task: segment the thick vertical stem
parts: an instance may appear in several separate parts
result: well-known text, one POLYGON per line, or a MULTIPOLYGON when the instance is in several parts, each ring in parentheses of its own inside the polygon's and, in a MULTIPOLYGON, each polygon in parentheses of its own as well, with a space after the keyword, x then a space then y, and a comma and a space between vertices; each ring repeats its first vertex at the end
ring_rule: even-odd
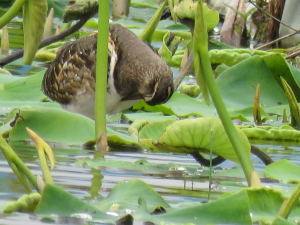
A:
POLYGON ((108 51, 108 43, 109 21, 109 0, 99 0, 98 34, 99 32, 97 43, 97 55, 96 78, 95 103, 95 129, 96 141, 98 142, 97 149, 102 150, 107 147, 107 141, 105 140, 106 136, 106 107, 107 73, 108 51))
MULTIPOLYGON (((198 12, 196 16, 195 22, 194 39, 194 59, 200 60, 201 64, 201 68, 199 69, 203 71, 202 80, 204 80, 204 85, 206 85, 216 108, 225 130, 229 138, 234 149, 241 164, 247 180, 249 186, 260 186, 260 181, 256 172, 255 171, 249 156, 249 154, 246 154, 246 146, 241 142, 223 101, 219 90, 216 84, 214 75, 211 66, 210 59, 208 53, 208 39, 206 22, 205 18, 203 14, 203 6, 202 0, 198 0, 198 12)), ((201 74, 197 74, 197 80, 201 80, 200 78, 201 74)))

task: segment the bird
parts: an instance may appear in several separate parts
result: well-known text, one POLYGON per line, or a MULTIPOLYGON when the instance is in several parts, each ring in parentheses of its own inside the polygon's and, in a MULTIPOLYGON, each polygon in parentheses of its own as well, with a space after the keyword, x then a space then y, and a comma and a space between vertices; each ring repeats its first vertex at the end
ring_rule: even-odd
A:
MULTIPOLYGON (((142 100, 151 106, 168 102, 174 91, 173 74, 171 69, 152 46, 143 41, 128 29, 119 24, 110 24, 109 29, 107 79, 106 102, 106 114, 115 114, 131 107, 135 104, 142 100)), ((97 42, 98 32, 93 34, 64 44, 57 52, 56 57, 45 72, 42 83, 42 90, 44 94, 54 101, 58 102, 65 110, 81 114, 93 119, 95 118, 95 80, 96 66, 97 42)))

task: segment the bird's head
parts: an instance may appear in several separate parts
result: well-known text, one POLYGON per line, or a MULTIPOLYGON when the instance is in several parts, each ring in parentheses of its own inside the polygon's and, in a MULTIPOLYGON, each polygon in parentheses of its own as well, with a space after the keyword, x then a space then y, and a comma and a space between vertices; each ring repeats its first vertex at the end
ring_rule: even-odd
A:
POLYGON ((166 76, 162 77, 159 77, 161 78, 155 80, 155 82, 150 85, 148 89, 150 91, 143 94, 143 97, 145 101, 148 105, 154 106, 155 105, 162 104, 168 101, 172 95, 174 91, 173 77, 171 76, 166 76))

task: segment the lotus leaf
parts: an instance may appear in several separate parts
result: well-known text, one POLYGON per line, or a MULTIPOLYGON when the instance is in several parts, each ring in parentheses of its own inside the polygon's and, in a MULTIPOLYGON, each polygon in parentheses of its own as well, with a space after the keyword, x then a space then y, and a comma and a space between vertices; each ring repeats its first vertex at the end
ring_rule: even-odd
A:
POLYGON ((300 182, 300 166, 297 165, 291 162, 286 159, 282 159, 277 162, 271 164, 266 167, 264 171, 266 175, 266 177, 279 180, 283 182, 293 183, 297 182, 296 183, 300 182))
POLYGON ((240 126, 240 128, 245 134, 249 139, 267 140, 282 141, 300 141, 300 131, 296 130, 288 125, 285 125, 281 127, 263 126, 255 126, 257 127, 249 126, 240 126))
POLYGON ((178 118, 174 115, 168 116, 163 114, 162 112, 137 112, 133 113, 125 113, 122 115, 130 121, 141 120, 146 120, 150 122, 160 121, 172 119, 176 120, 178 118))
POLYGON ((143 222, 150 221, 156 224, 164 222, 169 224, 172 223, 180 224, 187 223, 193 223, 198 224, 201 219, 201 223, 208 224, 222 223, 235 224, 251 224, 251 221, 248 203, 247 191, 242 191, 236 194, 221 198, 217 200, 198 206, 187 207, 178 209, 173 209, 149 186, 143 182, 138 180, 132 180, 119 183, 112 190, 108 197, 96 202, 89 204, 77 198, 71 194, 56 186, 47 184, 43 192, 40 201, 34 213, 40 216, 49 216, 51 215, 83 218, 90 221, 105 222, 112 222, 127 214, 129 209, 134 220, 143 222), (159 215, 151 215, 154 209, 160 209, 163 213, 159 215), (111 211, 119 213, 117 217, 106 215, 111 211))
MULTIPOLYGON (((252 221, 254 222, 259 221, 263 219, 272 222, 273 218, 277 216, 283 202, 286 198, 280 191, 276 190, 273 188, 261 187, 263 188, 251 188, 247 189, 249 200, 250 210, 252 214, 252 221)), ((297 205, 293 210, 289 217, 289 220, 297 219, 297 216, 299 220, 300 206, 298 203, 297 205)))
MULTIPOLYGON (((87 142, 94 141, 95 134, 94 125, 94 121, 82 115, 71 113, 61 109, 44 108, 34 109, 23 108, 21 109, 15 109, 9 117, 12 118, 11 123, 12 127, 9 133, 9 137, 11 141, 30 140, 25 128, 28 127, 34 131, 46 141, 64 143, 75 145, 81 145, 87 142)), ((108 139, 111 145, 130 145, 139 146, 137 139, 115 131, 107 127, 108 139)))
MULTIPOLYGON (((189 119, 173 122, 175 121, 169 121, 166 123, 158 122, 147 125, 140 131, 139 140, 142 146, 146 147, 146 148, 164 152, 169 151, 184 153, 191 153, 198 152, 209 153, 211 147, 214 154, 216 154, 230 160, 238 162, 238 159, 220 120, 216 118, 204 117, 206 118, 189 119)), ((246 147, 245 152, 250 158, 250 145, 247 138, 240 129, 236 128, 238 134, 246 147)))
POLYGON ((41 90, 41 85, 43 77, 45 71, 40 71, 42 72, 39 72, 34 75, 27 77, 21 77, 23 78, 6 75, 0 75, 0 79, 3 86, 2 87, 4 88, 0 88, 0 100, 15 101, 38 101, 45 97, 41 90))

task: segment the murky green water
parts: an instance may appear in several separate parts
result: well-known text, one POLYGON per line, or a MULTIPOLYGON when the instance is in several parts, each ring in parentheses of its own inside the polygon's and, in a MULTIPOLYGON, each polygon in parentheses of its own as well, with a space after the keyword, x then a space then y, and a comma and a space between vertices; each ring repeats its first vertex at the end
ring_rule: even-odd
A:
MULTIPOLYGON (((76 196, 81 199, 90 200, 100 195, 106 197, 109 193, 112 187, 118 182, 125 180, 138 178, 150 185, 163 196, 168 203, 173 204, 179 204, 188 201, 192 201, 197 202, 202 201, 206 201, 208 183, 207 180, 197 180, 185 179, 180 176, 174 176, 168 172, 157 174, 149 173, 149 171, 130 171, 126 170, 105 168, 97 169, 84 168, 75 164, 76 161, 85 157, 93 158, 94 153, 93 150, 84 150, 80 146, 74 147, 55 145, 53 147, 56 159, 56 166, 52 174, 55 183, 76 196)), ((128 151, 123 152, 114 150, 108 152, 105 156, 106 159, 120 160, 133 162, 139 159, 144 159, 154 163, 165 164, 170 162, 183 165, 198 165, 192 157, 187 155, 157 154, 140 151, 128 151)), ((26 192, 22 185, 13 173, 2 154, 0 156, 0 193, 1 197, 0 204, 2 206, 22 196, 26 192)), ((35 175, 41 175, 36 149, 29 144, 15 143, 10 143, 13 148, 20 157, 35 175)), ((300 148, 295 146, 289 147, 266 145, 261 145, 270 155, 276 161, 282 158, 285 158, 296 164, 300 165, 300 148)), ((42 221, 34 215, 16 213, 12 214, 0 214, 0 224, 43 224, 50 222, 42 221)), ((225 191, 218 181, 213 181, 213 192, 212 197, 218 197, 220 191, 225 191)), ((79 220, 66 220, 58 219, 52 222, 59 224, 75 224, 83 222, 79 220)), ((259 159, 252 157, 252 160, 257 171, 262 171, 265 167, 259 159)), ((218 166, 215 171, 233 167, 237 164, 227 161, 218 166)), ((263 180, 265 186, 282 186, 287 185, 265 179, 267 180, 263 180)), ((221 179, 226 180, 226 178, 221 179)))

